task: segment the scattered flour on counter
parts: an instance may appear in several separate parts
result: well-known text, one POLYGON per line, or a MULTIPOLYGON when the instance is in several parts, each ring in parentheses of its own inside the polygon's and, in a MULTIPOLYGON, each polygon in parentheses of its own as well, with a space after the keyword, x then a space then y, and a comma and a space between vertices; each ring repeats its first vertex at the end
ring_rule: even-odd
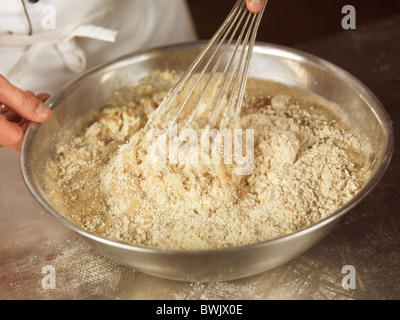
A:
MULTIPOLYGON (((148 247, 176 249, 203 249, 222 248, 252 244, 288 234, 308 226, 330 215, 355 196, 365 183, 370 171, 372 149, 365 138, 353 132, 334 107, 307 96, 303 97, 294 88, 250 78, 240 120, 230 128, 254 129, 254 171, 249 175, 234 175, 234 164, 149 164, 144 161, 151 142, 140 139, 146 119, 152 114, 176 79, 176 75, 169 72, 158 72, 146 78, 137 87, 118 91, 110 104, 99 111, 94 120, 72 139, 58 147, 56 161, 48 164, 48 189, 57 209, 75 223, 92 232, 117 240, 148 247)), ((166 116, 160 126, 166 128, 169 120, 166 116)), ((204 128, 201 117, 195 128, 204 128)), ((210 116, 207 110, 203 112, 204 119, 210 116)))
POLYGON ((257 286, 251 283, 249 284, 242 284, 239 280, 239 283, 226 282, 206 283, 191 283, 188 287, 173 295, 175 300, 225 300, 229 297, 228 299, 233 300, 262 300, 263 296, 260 294, 255 294, 257 286))

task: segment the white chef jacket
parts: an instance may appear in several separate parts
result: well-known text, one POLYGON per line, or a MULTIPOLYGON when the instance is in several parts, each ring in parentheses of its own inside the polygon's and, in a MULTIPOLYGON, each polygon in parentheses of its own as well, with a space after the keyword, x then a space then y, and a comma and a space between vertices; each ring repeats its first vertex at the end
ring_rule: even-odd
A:
POLYGON ((14 84, 24 90, 31 90, 37 93, 44 92, 54 94, 70 80, 92 67, 135 51, 163 45, 196 40, 196 33, 185 0, 28 0, 0 0, 0 72, 14 84))

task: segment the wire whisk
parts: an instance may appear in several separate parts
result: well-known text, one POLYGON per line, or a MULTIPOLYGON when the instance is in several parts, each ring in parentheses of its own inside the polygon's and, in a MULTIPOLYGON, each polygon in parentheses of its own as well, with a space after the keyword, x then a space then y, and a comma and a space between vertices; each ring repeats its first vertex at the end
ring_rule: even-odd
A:
POLYGON ((182 75, 159 106, 159 116, 171 110, 171 106, 175 103, 179 94, 184 90, 185 97, 179 99, 179 105, 174 107, 176 111, 173 121, 176 122, 182 114, 188 115, 187 125, 191 124, 196 115, 203 100, 209 91, 219 87, 215 100, 210 108, 211 115, 206 128, 211 128, 218 112, 221 113, 219 125, 222 126, 228 118, 232 120, 232 116, 228 117, 229 113, 233 114, 233 122, 236 122, 241 110, 248 74, 249 66, 258 29, 266 6, 258 13, 251 13, 247 8, 245 0, 238 0, 218 30, 186 71, 182 75), (194 109, 183 112, 188 105, 194 109), (218 82, 214 81, 218 76, 218 82))

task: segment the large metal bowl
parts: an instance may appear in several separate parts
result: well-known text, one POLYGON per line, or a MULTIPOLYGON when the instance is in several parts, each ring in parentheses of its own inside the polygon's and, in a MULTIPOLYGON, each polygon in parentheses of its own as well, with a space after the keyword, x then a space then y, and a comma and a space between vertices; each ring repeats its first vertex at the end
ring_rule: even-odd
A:
POLYGON ((47 161, 55 155, 54 143, 69 129, 71 124, 91 109, 102 107, 105 100, 118 88, 136 85, 140 79, 156 69, 171 69, 184 70, 203 48, 204 43, 198 42, 154 49, 129 55, 90 71, 68 85, 47 101, 54 113, 50 121, 41 125, 32 122, 27 129, 21 152, 21 169, 27 187, 40 204, 63 224, 83 236, 92 246, 112 259, 147 274, 169 279, 188 281, 216 281, 236 279, 260 273, 284 263, 303 253, 327 235, 343 216, 363 199, 376 185, 387 168, 393 150, 393 131, 390 119, 379 101, 363 84, 348 73, 334 65, 317 57, 295 50, 279 46, 259 43, 255 46, 249 72, 249 76, 278 82, 308 90, 344 107, 351 121, 362 129, 369 138, 376 151, 373 170, 370 180, 354 198, 339 210, 327 218, 301 231, 276 239, 256 244, 226 249, 190 251, 155 249, 131 245, 107 239, 89 232, 75 225, 62 216, 54 207, 45 189, 44 176, 47 161))

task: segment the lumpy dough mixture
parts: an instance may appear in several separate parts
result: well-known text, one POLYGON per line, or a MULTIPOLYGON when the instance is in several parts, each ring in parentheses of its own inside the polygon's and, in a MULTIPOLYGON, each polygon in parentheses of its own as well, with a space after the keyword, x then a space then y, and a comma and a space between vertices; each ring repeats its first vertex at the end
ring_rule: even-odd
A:
MULTIPOLYGON (((202 249, 221 248, 251 244, 282 236, 304 228, 330 215, 355 196, 369 176, 373 151, 366 138, 352 130, 338 107, 319 98, 276 83, 249 79, 241 116, 231 128, 254 129, 254 169, 250 175, 237 175, 234 170, 239 164, 191 164, 162 162, 149 164, 145 159, 152 142, 143 138, 143 128, 149 116, 153 113, 177 78, 175 73, 167 71, 152 73, 133 88, 117 90, 106 106, 92 116, 92 121, 65 143, 59 142, 55 161, 48 161, 47 187, 56 208, 76 224, 94 233, 113 239, 141 246, 174 249, 202 249)), ((197 130, 204 128, 211 112, 204 102, 199 109, 199 119, 191 126, 197 130)), ((158 121, 157 128, 165 129, 174 112, 169 112, 158 121)))

